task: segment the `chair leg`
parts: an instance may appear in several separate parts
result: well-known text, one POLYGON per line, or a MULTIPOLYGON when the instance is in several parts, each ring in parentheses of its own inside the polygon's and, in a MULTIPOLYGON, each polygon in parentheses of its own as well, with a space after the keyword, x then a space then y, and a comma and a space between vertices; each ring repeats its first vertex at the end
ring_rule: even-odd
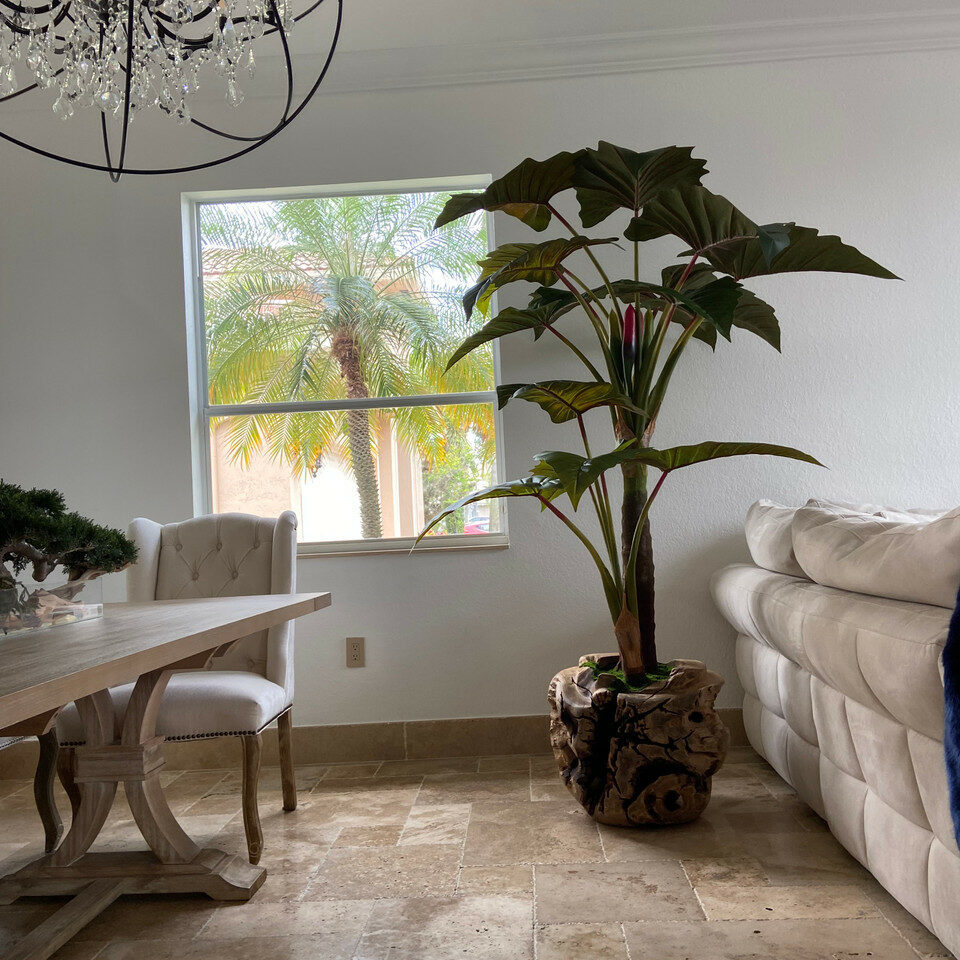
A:
POLYGON ((292 707, 278 718, 278 735, 279 755, 284 811, 291 812, 297 808, 297 795, 292 743, 292 707))
POLYGON ((42 822, 45 836, 45 852, 50 853, 55 849, 63 833, 63 824, 57 808, 54 796, 54 781, 59 749, 56 730, 52 729, 46 733, 39 736, 40 753, 34 780, 34 792, 36 805, 42 822))
POLYGON ((243 748, 242 801, 243 818, 248 850, 248 858, 251 864, 257 864, 261 857, 263 840, 258 808, 258 785, 261 761, 261 750, 262 740, 259 734, 241 736, 243 748))
POLYGON ((80 803, 80 791, 74 779, 74 770, 75 748, 67 747, 60 747, 56 757, 56 766, 57 774, 71 804, 71 814, 75 819, 80 803))

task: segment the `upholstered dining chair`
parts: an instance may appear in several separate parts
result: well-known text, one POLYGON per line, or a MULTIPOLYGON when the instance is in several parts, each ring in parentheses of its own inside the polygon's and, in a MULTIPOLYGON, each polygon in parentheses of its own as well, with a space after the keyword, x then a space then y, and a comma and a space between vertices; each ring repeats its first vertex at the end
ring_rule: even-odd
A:
MULTIPOLYGON (((242 811, 250 863, 258 863, 263 849, 257 798, 263 729, 276 720, 278 724, 283 810, 294 811, 297 802, 291 738, 294 685, 294 626, 290 621, 239 641, 221 655, 215 656, 207 669, 175 672, 165 691, 156 731, 171 742, 237 736, 243 744, 242 811)), ((138 548, 138 562, 126 571, 128 602, 288 593, 295 592, 296 516, 287 510, 275 520, 235 513, 204 516, 178 523, 160 524, 144 518, 134 519, 128 531, 138 548)), ((61 748, 58 769, 72 802, 79 798, 71 777, 73 748, 83 743, 82 725, 73 703, 58 718, 57 732, 61 748)), ((121 717, 134 686, 129 683, 109 691, 121 717)))

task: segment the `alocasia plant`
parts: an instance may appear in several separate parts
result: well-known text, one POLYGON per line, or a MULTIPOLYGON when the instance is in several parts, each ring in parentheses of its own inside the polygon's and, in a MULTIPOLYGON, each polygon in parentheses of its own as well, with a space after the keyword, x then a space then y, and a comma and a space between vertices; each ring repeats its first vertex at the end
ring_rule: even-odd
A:
POLYGON ((692 157, 692 148, 668 147, 641 153, 601 141, 596 148, 562 153, 541 162, 528 158, 481 193, 453 195, 436 223, 437 228, 479 210, 501 211, 542 232, 555 223, 571 235, 538 243, 511 243, 496 248, 480 264, 480 279, 462 298, 468 320, 475 310, 486 316, 494 291, 519 280, 536 283, 526 308, 505 307, 457 349, 447 369, 483 343, 520 331, 552 335, 575 355, 590 377, 498 386, 500 408, 513 399, 537 403, 555 423, 577 420, 584 454, 552 450, 538 455, 528 477, 492 486, 463 498, 432 519, 422 534, 467 503, 498 498, 532 497, 567 526, 586 548, 600 573, 627 682, 640 686, 657 668, 654 608, 654 568, 649 512, 665 480, 674 470, 723 457, 766 454, 819 464, 813 457, 793 448, 764 443, 702 443, 656 450, 651 446, 655 425, 676 366, 692 338, 715 348, 719 337, 730 340, 732 327, 750 332, 780 350, 780 328, 773 308, 741 284, 745 279, 789 272, 828 271, 895 279, 893 274, 835 236, 821 236, 816 229, 789 223, 756 224, 726 199, 701 186, 706 162, 692 157), (589 237, 582 232, 604 222, 617 213, 627 222, 615 228, 633 247, 633 277, 612 280, 598 257, 605 246, 617 243, 621 236, 589 237), (670 235, 686 247, 654 283, 640 278, 640 244, 670 235), (617 445, 607 453, 593 454, 584 421, 586 413, 606 409, 617 445), (585 495, 597 517, 602 542, 595 545, 572 517, 585 495), (554 201, 558 194, 573 189, 579 202, 579 228, 564 217, 554 201), (607 471, 620 469, 623 481, 618 534, 607 471), (596 273, 596 286, 589 283, 567 264, 576 253, 596 273), (581 330, 592 330, 596 343, 591 350, 575 341, 581 330), (660 475, 648 492, 648 471, 652 466, 660 475))

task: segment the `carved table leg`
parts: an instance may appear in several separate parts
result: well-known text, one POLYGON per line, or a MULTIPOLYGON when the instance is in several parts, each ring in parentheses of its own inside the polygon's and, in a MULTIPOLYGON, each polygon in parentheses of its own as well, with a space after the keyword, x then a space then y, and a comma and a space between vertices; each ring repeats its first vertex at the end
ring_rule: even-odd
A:
POLYGON ((122 746, 136 749, 139 745, 144 751, 146 769, 142 779, 125 779, 125 792, 134 818, 145 839, 159 860, 164 863, 190 863, 201 851, 182 829, 170 810, 162 791, 159 776, 163 761, 160 751, 161 740, 154 733, 162 697, 170 677, 170 671, 156 671, 141 676, 136 683, 126 710, 121 737, 122 746))
POLYGON ((75 748, 61 746, 58 751, 56 762, 57 775, 63 788, 67 795, 71 805, 71 816, 75 819, 80 803, 80 792, 75 781, 75 748))
POLYGON ((38 737, 40 752, 34 780, 34 794, 37 807, 43 825, 45 837, 45 851, 48 853, 54 850, 63 833, 63 824, 58 811, 54 795, 54 784, 59 748, 55 727, 38 737))
MULTIPOLYGON (((80 785, 80 802, 75 814, 69 831, 60 846, 50 857, 50 863, 60 866, 70 865, 84 855, 97 837, 107 818, 117 790, 118 780, 100 780, 80 785)), ((77 751, 77 758, 89 751, 107 749, 114 741, 115 717, 113 704, 108 691, 101 691, 93 695, 77 701, 77 708, 84 730, 86 745, 77 751)))

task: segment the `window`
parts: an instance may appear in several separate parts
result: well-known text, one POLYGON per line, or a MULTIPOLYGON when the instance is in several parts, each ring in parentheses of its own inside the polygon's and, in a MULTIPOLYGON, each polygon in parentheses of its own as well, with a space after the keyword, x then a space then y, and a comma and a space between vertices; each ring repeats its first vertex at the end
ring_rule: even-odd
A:
MULTIPOLYGON (((483 181, 410 185, 365 185, 335 192, 191 195, 184 198, 189 297, 196 322, 192 334, 195 498, 197 513, 236 511, 272 516, 290 508, 298 514, 301 554, 409 548, 426 521, 446 505, 499 480, 495 348, 487 343, 446 372, 447 359, 483 320, 465 321, 460 299, 488 248, 488 221, 482 213, 434 232, 433 223, 452 191, 482 189, 483 181)), ((428 536, 423 544, 438 547, 497 546, 506 544, 504 511, 497 501, 466 506, 428 536)))

